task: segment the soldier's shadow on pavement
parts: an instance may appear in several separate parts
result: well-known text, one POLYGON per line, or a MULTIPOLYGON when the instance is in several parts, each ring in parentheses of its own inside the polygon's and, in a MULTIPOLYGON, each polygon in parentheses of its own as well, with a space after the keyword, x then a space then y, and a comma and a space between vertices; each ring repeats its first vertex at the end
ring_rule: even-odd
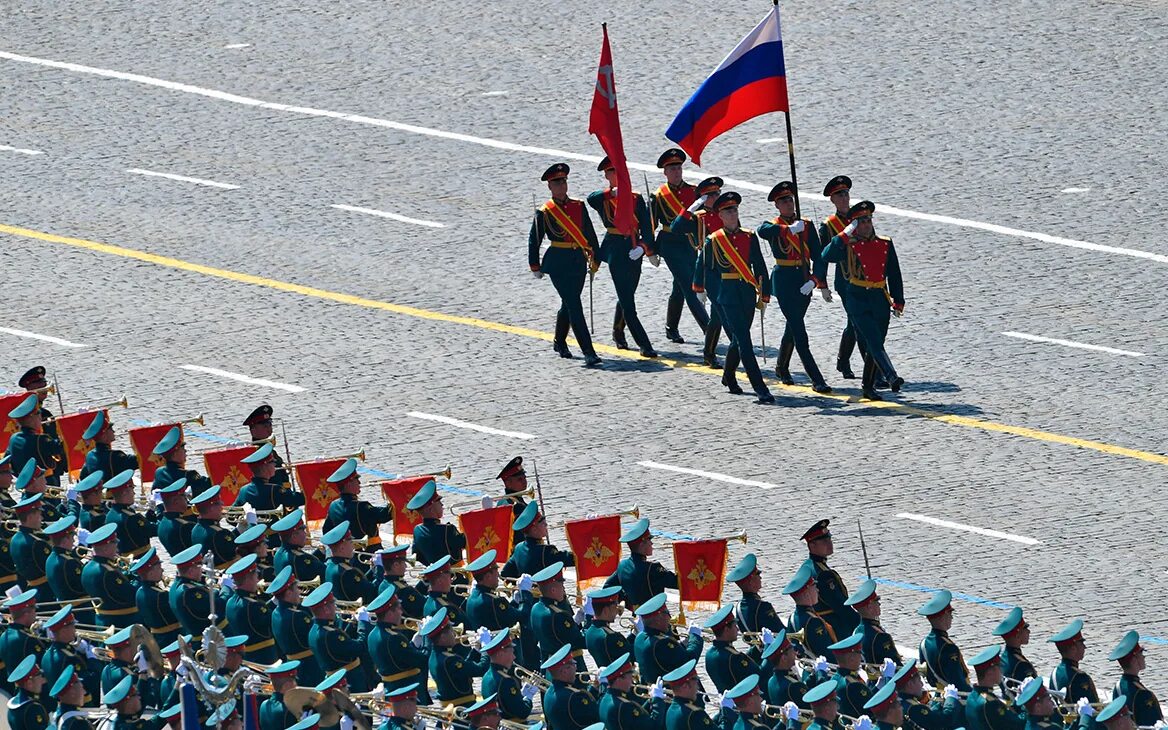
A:
POLYGON ((673 369, 666 364, 650 359, 629 359, 613 357, 605 358, 602 368, 604 371, 617 373, 630 372, 644 373, 651 372, 661 372, 673 369))
POLYGON ((955 383, 943 381, 911 381, 911 391, 917 393, 952 393, 961 392, 962 388, 955 383))

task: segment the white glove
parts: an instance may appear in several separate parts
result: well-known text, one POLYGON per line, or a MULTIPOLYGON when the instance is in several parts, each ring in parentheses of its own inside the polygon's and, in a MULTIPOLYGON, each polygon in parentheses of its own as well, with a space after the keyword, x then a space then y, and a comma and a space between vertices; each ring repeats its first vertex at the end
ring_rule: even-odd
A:
POLYGON ((761 639, 764 646, 768 646, 774 641, 775 637, 774 633, 768 628, 764 627, 761 633, 761 639))
POLYGON ((531 592, 533 587, 533 580, 529 574, 522 574, 517 583, 517 590, 525 592, 531 592))
POLYGON ((587 513, 585 519, 595 519, 601 516, 597 513, 587 513))
POLYGON ((806 296, 810 296, 815 288, 815 283, 809 280, 804 283, 801 287, 799 291, 802 295, 806 296))
POLYGON ((852 726, 853 730, 872 730, 873 724, 867 715, 860 715, 856 720, 852 726))
POLYGON ((703 291, 698 293, 698 297, 700 301, 704 304, 708 302, 708 298, 707 294, 703 291))
POLYGON ((585 615, 589 617, 594 617, 595 613, 592 598, 586 596, 583 605, 583 610, 585 615))
POLYGON ((600 676, 598 680, 601 685, 608 685, 608 678, 605 676, 600 676))
POLYGON ((1085 717, 1092 717, 1096 715, 1096 710, 1091 705, 1088 698, 1082 696, 1076 704, 1076 709, 1079 715, 1085 717))
POLYGON ((644 248, 638 245, 632 248, 629 253, 628 256, 630 260, 635 261, 639 260, 640 258, 644 256, 645 252, 644 248))
POLYGON ((537 279, 542 279, 544 275, 545 274, 541 271, 537 270, 531 272, 534 278, 537 279))
POLYGON ((894 661, 889 658, 885 658, 881 668, 881 677, 886 678, 890 678, 895 675, 897 668, 894 661))
MULTIPOLYGON (((185 664, 180 664, 175 671, 178 676, 186 679, 188 674, 188 670, 185 664)), ((96 658, 95 654, 92 658, 96 658)))
POLYGON ((829 303, 833 301, 833 297, 831 292, 829 288, 824 287, 818 290, 821 297, 824 301, 829 303))
POLYGON ((365 607, 361 607, 357 612, 356 616, 358 621, 366 623, 372 623, 372 618, 369 612, 365 607))
POLYGON ((701 208, 705 200, 705 196, 698 196, 695 200, 687 209, 688 212, 692 213, 696 211, 701 208))
POLYGON ((635 622, 635 629, 637 633, 643 633, 645 630, 645 625, 642 617, 638 616, 635 622))
POLYGON ((846 226, 843 232, 846 236, 853 236, 855 231, 858 226, 858 221, 853 221, 846 226))
POLYGON ((701 636, 701 627, 695 624, 688 626, 688 632, 689 636, 701 636))
POLYGON ((661 262, 660 260, 660 256, 656 254, 653 254, 648 257, 648 259, 653 267, 659 267, 661 262))
POLYGON ((951 699, 958 699, 959 697, 958 691, 955 685, 949 684, 944 689, 943 693, 946 700, 951 699))
POLYGON ((151 495, 151 502, 155 505, 163 505, 163 499, 162 494, 160 490, 152 490, 151 495))
POLYGON ((417 648, 423 648, 425 639, 420 633, 415 633, 411 640, 412 645, 417 648))
POLYGON ((338 726, 340 730, 353 730, 354 726, 354 723, 351 717, 346 714, 341 717, 338 726))
POLYGON ((87 658, 96 658, 96 655, 91 645, 87 640, 81 639, 78 643, 78 648, 87 658))
POLYGON ((804 228, 804 221, 800 219, 788 226, 789 230, 794 234, 798 234, 802 232, 804 228))
POLYGON ((825 657, 819 656, 816 660, 814 666, 814 670, 817 672, 825 673, 829 671, 830 667, 825 657))
POLYGON ((232 577, 226 574, 221 580, 221 587, 225 589, 235 589, 236 585, 232 577))
POLYGON ((77 537, 78 545, 83 546, 88 546, 89 531, 83 528, 79 528, 77 532, 77 537))
POLYGON ((490 509, 494 507, 494 500, 489 496, 483 496, 481 502, 481 509, 485 510, 490 509))
POLYGON ((577 625, 582 625, 587 615, 583 606, 581 606, 576 612, 574 616, 574 620, 577 625))
POLYGON ((67 491, 66 494, 67 499, 71 501, 79 501, 79 494, 74 488, 70 487, 67 491))
POLYGON ((245 503, 244 508, 245 520, 249 526, 255 526, 258 522, 258 516, 254 506, 245 503))
POLYGON ((140 672, 144 672, 148 670, 149 664, 143 651, 140 648, 136 655, 137 668, 140 672))
POLYGON ((786 719, 793 721, 799 719, 799 707, 793 702, 789 701, 783 705, 783 712, 786 719))
POLYGON ((539 693, 539 687, 529 683, 524 683, 521 688, 521 694, 524 699, 530 701, 539 693))
POLYGON ((730 709, 736 709, 736 707, 733 699, 728 698, 723 694, 718 695, 719 699, 719 703, 720 707, 730 709))
POLYGON ((379 568, 383 568, 384 566, 382 553, 378 552, 373 555, 372 563, 379 568))
POLYGON ((428 725, 425 719, 418 715, 413 722, 413 726, 415 730, 427 730, 428 725))
POLYGON ((488 628, 484 627, 480 627, 477 632, 476 636, 480 646, 484 644, 491 639, 491 632, 488 628))
POLYGON ((659 677, 657 681, 650 689, 650 698, 655 699, 665 699, 664 681, 659 677))

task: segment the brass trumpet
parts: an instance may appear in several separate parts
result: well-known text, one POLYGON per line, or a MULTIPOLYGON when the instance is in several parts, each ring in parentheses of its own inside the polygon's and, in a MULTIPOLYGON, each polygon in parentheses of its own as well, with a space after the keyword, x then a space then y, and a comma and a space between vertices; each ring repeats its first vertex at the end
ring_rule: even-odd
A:
MULTIPOLYGON (((128 400, 125 394, 119 400, 108 403, 100 404, 83 409, 73 414, 63 414, 60 416, 55 416, 44 420, 43 423, 47 424, 55 422, 66 415, 75 415, 78 413, 95 412, 109 408, 116 407, 128 408, 128 400)), ((48 386, 49 389, 54 386, 48 386)))
POLYGON ((725 537, 713 538, 714 540, 737 541, 741 542, 743 544, 747 544, 748 540, 748 536, 747 531, 744 529, 739 532, 725 537))
POLYGON ((35 393, 39 396, 49 395, 56 394, 57 390, 55 386, 51 384, 42 388, 38 388, 29 392, 35 393))
POLYGON ((534 685, 543 691, 549 688, 552 683, 543 674, 515 664, 512 668, 514 675, 523 682, 534 685))
POLYGON ((196 424, 201 426, 205 424, 204 417, 204 413, 200 413, 196 417, 188 419, 183 420, 178 422, 180 424, 196 424))
POLYGON ((75 609, 90 608, 97 608, 100 604, 100 599, 92 597, 84 598, 38 602, 37 605, 38 608, 37 615, 45 614, 46 618, 54 613, 61 607, 67 604, 73 605, 75 609), (54 607, 49 610, 44 611, 38 610, 47 607, 54 607))
MULTIPOLYGON (((613 513, 620 516, 629 516, 635 519, 640 519, 640 514, 639 505, 634 504, 630 509, 613 513)), ((574 520, 562 520, 548 525, 550 529, 563 528, 568 521, 576 521, 574 520)))
MULTIPOLYGON (((510 493, 502 495, 482 495, 494 501, 519 499, 523 497, 534 496, 535 492, 534 488, 529 488, 520 492, 510 493)), ((469 500, 452 503, 448 506, 452 512, 457 508, 461 508, 472 507, 468 511, 472 511, 481 507, 482 497, 473 500, 469 500)))

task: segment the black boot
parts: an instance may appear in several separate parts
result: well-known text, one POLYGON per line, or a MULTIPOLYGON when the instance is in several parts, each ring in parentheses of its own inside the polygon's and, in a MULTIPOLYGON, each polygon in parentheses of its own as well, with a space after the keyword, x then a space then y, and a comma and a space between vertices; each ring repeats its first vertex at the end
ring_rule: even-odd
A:
POLYGON ((618 349, 626 350, 631 349, 629 346, 625 336, 625 329, 626 325, 622 309, 618 303, 614 313, 613 328, 613 340, 618 349))
POLYGON ((707 327, 704 339, 703 358, 706 365, 711 368, 718 369, 722 367, 717 355, 717 346, 721 331, 720 325, 715 327, 713 324, 707 327))
POLYGON ((744 392, 742 388, 737 384, 736 379, 733 374, 724 373, 722 377, 722 383, 728 390, 732 394, 738 395, 744 392))
POLYGON ((597 354, 593 353, 586 355, 584 368, 596 368, 601 366, 603 361, 601 359, 597 354))
POLYGON ((890 388, 892 392, 900 392, 901 388, 904 383, 904 379, 898 376, 892 379, 890 384, 890 388))
POLYGON ((667 304, 667 313, 665 334, 669 341, 679 344, 684 344, 685 340, 681 336, 678 329, 678 325, 685 302, 684 297, 677 293, 670 297, 667 304))
POLYGON ((876 377, 876 373, 878 369, 875 362, 872 358, 864 358, 864 365, 862 387, 862 397, 871 400, 878 401, 883 400, 874 387, 876 377))
POLYGON ((789 367, 794 347, 794 341, 793 340, 785 340, 781 342, 776 364, 776 375, 784 385, 793 385, 794 382, 789 371, 789 367))
POLYGON ((558 315, 556 321, 555 325, 553 345, 554 351, 563 358, 571 359, 573 356, 566 343, 566 339, 570 325, 570 321, 566 315, 558 315))
POLYGON ((623 330, 614 329, 613 334, 613 341, 618 349, 627 350, 631 349, 628 343, 623 330))
POLYGON ((855 375, 850 366, 850 357, 855 348, 856 340, 853 330, 849 327, 842 333, 840 341, 836 367, 838 372, 846 379, 855 379, 855 375))

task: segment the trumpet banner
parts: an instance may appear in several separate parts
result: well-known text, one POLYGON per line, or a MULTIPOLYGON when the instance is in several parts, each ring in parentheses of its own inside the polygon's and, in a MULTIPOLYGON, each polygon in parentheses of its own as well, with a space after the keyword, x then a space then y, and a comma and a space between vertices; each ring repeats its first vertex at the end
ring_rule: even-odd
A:
POLYGON ((393 527, 395 537, 400 536, 412 536, 415 527, 422 522, 422 516, 416 511, 407 509, 406 505, 426 483, 433 480, 433 476, 424 475, 395 479, 381 482, 380 487, 385 500, 392 505, 393 527))
POLYGON ((466 562, 472 562, 490 549, 497 550, 496 563, 504 563, 510 557, 513 532, 512 527, 514 513, 510 503, 502 506, 470 511, 458 514, 461 530, 466 535, 467 547, 466 562))
MULTIPOLYGON (((87 453, 94 448, 94 440, 83 439, 84 432, 92 423, 98 411, 88 411, 60 416, 55 421, 59 437, 62 443, 65 453, 68 471, 72 480, 77 481, 80 471, 84 464, 87 453)), ((114 475, 104 475, 105 480, 114 475)), ((105 416, 108 421, 108 411, 105 411, 105 416)))
POLYGON ((242 459, 255 451, 255 447, 251 445, 241 445, 212 450, 202 453, 206 472, 212 483, 221 486, 220 496, 224 505, 232 505, 242 487, 251 480, 253 473, 247 464, 242 463, 242 459))
POLYGON ((340 495, 337 486, 327 482, 327 478, 346 461, 346 457, 330 459, 320 459, 309 462, 296 463, 292 465, 296 481, 300 486, 305 498, 305 518, 308 523, 323 521, 326 517, 329 505, 340 495))
POLYGON ((682 610, 693 610, 713 611, 720 607, 728 557, 727 540, 676 541, 672 544, 682 610))
POLYGON ((619 539, 621 532, 621 517, 615 514, 591 518, 567 521, 563 527, 571 550, 575 557, 577 580, 580 593, 598 586, 609 576, 614 573, 621 558, 622 547, 619 539))
POLYGON ((186 439, 182 424, 176 423, 167 423, 138 427, 129 429, 128 434, 133 449, 138 460, 142 483, 152 482, 157 468, 165 465, 165 459, 152 453, 154 449, 170 429, 176 426, 180 427, 180 433, 184 433, 180 438, 186 439))
POLYGON ((11 436, 20 430, 19 424, 7 414, 15 408, 27 397, 28 393, 17 393, 0 396, 0 452, 6 451, 11 436))

